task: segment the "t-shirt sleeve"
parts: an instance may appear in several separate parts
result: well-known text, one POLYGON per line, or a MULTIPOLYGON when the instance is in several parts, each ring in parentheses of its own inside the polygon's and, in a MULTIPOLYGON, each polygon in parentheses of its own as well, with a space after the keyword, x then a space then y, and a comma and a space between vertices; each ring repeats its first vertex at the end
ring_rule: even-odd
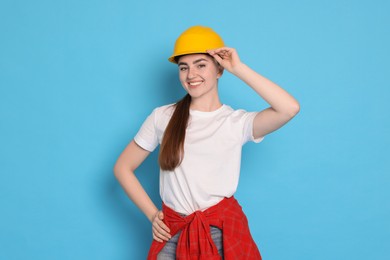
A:
POLYGON ((255 142, 256 143, 260 143, 264 138, 265 137, 254 138, 253 133, 253 122, 258 112, 249 112, 243 111, 243 113, 244 113, 242 118, 243 122, 243 139, 242 144, 244 144, 249 141, 255 142))
POLYGON ((134 138, 134 141, 140 146, 144 149, 148 151, 153 152, 154 150, 158 145, 159 144, 158 139, 156 128, 156 117, 157 109, 154 109, 152 113, 148 116, 142 125, 138 132, 134 138))

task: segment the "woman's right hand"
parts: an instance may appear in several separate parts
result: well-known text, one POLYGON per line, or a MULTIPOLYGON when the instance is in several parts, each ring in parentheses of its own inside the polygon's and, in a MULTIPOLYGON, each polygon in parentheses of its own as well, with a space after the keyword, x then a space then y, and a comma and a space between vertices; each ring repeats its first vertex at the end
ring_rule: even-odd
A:
POLYGON ((164 217, 164 215, 162 211, 157 211, 152 220, 152 225, 153 239, 154 239, 159 242, 167 241, 171 238, 170 231, 170 230, 163 221, 164 217))

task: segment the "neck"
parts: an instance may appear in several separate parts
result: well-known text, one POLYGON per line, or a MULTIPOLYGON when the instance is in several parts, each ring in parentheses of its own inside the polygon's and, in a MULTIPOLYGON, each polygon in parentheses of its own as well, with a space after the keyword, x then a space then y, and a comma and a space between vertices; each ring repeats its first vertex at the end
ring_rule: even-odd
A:
POLYGON ((210 112, 216 110, 222 106, 222 104, 220 101, 218 96, 215 97, 206 99, 192 99, 190 107, 190 109, 205 112, 210 112))

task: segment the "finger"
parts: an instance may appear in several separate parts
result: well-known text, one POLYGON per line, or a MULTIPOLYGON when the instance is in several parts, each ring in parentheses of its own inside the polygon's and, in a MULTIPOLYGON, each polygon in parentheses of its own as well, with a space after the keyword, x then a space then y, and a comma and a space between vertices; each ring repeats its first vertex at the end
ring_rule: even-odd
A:
POLYGON ((154 230, 158 233, 169 239, 171 238, 171 237, 170 233, 165 230, 159 226, 157 225, 152 227, 154 228, 154 230))
POLYGON ((209 53, 220 65, 222 61, 223 60, 220 55, 219 55, 215 53, 211 52, 209 53))
POLYGON ((159 220, 156 220, 156 221, 160 227, 166 231, 166 232, 170 232, 170 230, 166 224, 162 221, 164 219, 164 215, 163 212, 159 212, 158 216, 159 220))
POLYGON ((153 234, 160 239, 167 241, 171 238, 170 234, 169 234, 165 232, 160 229, 153 227, 153 234))
POLYGON ((223 60, 228 60, 232 58, 233 56, 233 51, 231 50, 221 50, 217 52, 211 52, 210 55, 211 55, 215 58, 217 58, 217 56, 223 60))
POLYGON ((215 59, 220 58, 222 59, 224 55, 225 54, 221 51, 217 51, 213 50, 214 51, 208 51, 208 54, 215 58, 215 59))
POLYGON ((162 240, 153 234, 153 239, 157 241, 158 242, 163 242, 163 240, 162 240))
POLYGON ((169 233, 170 233, 170 230, 168 226, 162 221, 161 221, 157 223, 159 224, 158 225, 165 231, 169 233))
POLYGON ((218 48, 209 50, 207 50, 207 52, 211 51, 210 52, 218 53, 222 51, 228 51, 233 50, 233 48, 227 47, 222 47, 218 48))
POLYGON ((158 217, 160 220, 164 219, 164 214, 161 210, 160 212, 159 210, 158 217))
POLYGON ((168 241, 170 238, 164 236, 160 233, 159 233, 156 231, 154 231, 153 234, 155 237, 163 241, 168 241))
POLYGON ((154 227, 157 231, 165 236, 169 237, 169 239, 171 235, 170 234, 170 229, 166 226, 164 222, 160 221, 155 221, 153 224, 153 229, 154 227))

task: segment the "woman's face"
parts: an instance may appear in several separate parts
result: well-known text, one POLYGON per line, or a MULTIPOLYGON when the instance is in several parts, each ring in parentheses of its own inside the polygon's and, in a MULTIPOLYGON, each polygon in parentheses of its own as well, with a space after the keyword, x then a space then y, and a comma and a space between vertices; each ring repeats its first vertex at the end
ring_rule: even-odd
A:
POLYGON ((188 54, 190 55, 181 56, 178 61, 179 75, 180 80, 182 85, 186 91, 190 94, 192 98, 198 98, 206 95, 210 93, 217 94, 217 87, 218 79, 222 74, 222 70, 211 56, 204 54, 188 54))

